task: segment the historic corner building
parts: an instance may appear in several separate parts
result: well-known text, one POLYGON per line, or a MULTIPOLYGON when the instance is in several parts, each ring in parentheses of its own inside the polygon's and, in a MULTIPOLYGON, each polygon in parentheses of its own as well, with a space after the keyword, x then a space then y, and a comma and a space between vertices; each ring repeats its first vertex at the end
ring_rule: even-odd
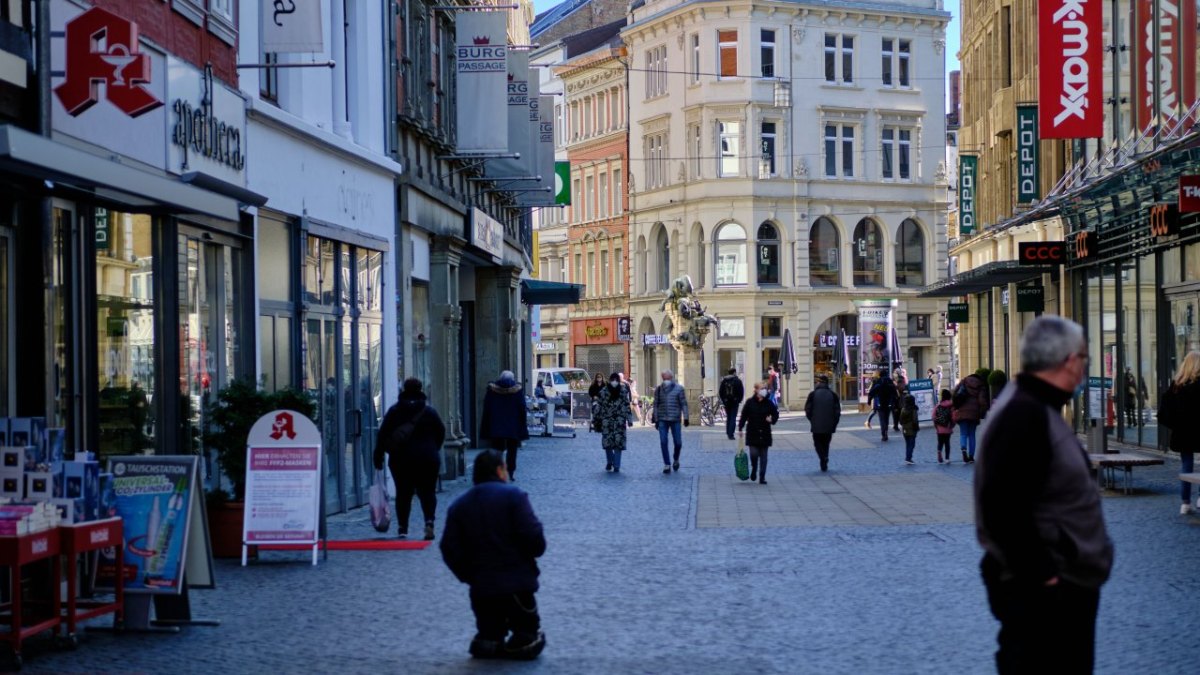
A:
POLYGON ((940 327, 944 300, 918 297, 923 288, 944 278, 946 210, 944 33, 950 14, 914 3, 855 4, 748 2, 715 13, 693 4, 659 1, 635 8, 624 32, 630 60, 630 237, 632 244, 630 311, 634 325, 633 372, 644 388, 653 387, 659 369, 675 365, 675 351, 663 342, 671 327, 660 305, 673 278, 688 273, 707 310, 722 321, 705 345, 706 380, 698 386, 712 393, 721 374, 735 366, 749 382, 764 377, 767 365, 782 361, 784 334, 793 336, 797 370, 785 386, 785 402, 799 406, 817 374, 834 374, 840 395, 865 402, 863 374, 902 360, 911 374, 949 362, 940 327))

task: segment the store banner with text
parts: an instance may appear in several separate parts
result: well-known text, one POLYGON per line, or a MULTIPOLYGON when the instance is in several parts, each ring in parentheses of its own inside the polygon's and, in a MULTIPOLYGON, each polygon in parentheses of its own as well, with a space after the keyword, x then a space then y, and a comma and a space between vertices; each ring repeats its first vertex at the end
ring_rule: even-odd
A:
POLYGON ((1039 150, 1037 122, 1037 106, 1022 105, 1016 107, 1017 137, 1017 193, 1018 203, 1025 204, 1037 201, 1040 197, 1039 172, 1039 150))
POLYGON ((895 300, 868 301, 857 302, 859 319, 860 350, 859 367, 859 399, 864 403, 877 375, 890 371, 892 360, 900 360, 902 356, 890 354, 892 347, 890 339, 894 314, 895 300))
POLYGON ((456 32, 457 151, 465 154, 504 153, 508 151, 508 125, 497 123, 498 111, 505 110, 507 79, 507 12, 459 12, 455 18, 456 32))
POLYGON ((556 198, 556 189, 554 133, 554 96, 538 96, 531 98, 531 104, 536 101, 537 119, 530 123, 535 124, 532 146, 534 152, 532 174, 538 180, 532 180, 521 187, 528 187, 531 191, 519 194, 521 204, 532 206, 554 206, 556 198))
MULTIPOLYGON (((497 112, 506 109, 508 142, 507 153, 520 156, 513 158, 508 157, 487 161, 485 172, 488 176, 523 179, 530 178, 536 164, 532 156, 535 149, 530 122, 531 113, 536 116, 538 90, 539 84, 537 79, 531 80, 528 51, 509 50, 507 57, 507 89, 506 108, 494 109, 490 124, 495 127, 502 123, 497 112)), ((502 185, 516 190, 530 187, 531 181, 519 180, 502 185)))
POLYGON ((1196 34, 1197 12, 1195 0, 1140 0, 1136 0, 1135 34, 1134 97, 1138 128, 1145 130, 1156 124, 1167 126, 1175 124, 1196 99, 1196 34), (1154 12, 1156 3, 1158 8, 1157 21, 1154 12))
POLYGON ((297 544, 315 544, 318 538, 321 485, 321 435, 314 423, 302 414, 288 410, 277 410, 260 417, 251 430, 247 440, 245 504, 242 542, 249 545, 274 543, 297 544))
POLYGON ((263 14, 261 23, 262 49, 263 53, 312 53, 324 51, 321 8, 321 0, 281 0, 272 2, 262 1, 263 14))
POLYGON ((977 157, 963 154, 960 158, 959 183, 959 236, 974 234, 976 228, 975 220, 976 216, 975 211, 976 182, 978 161, 977 157))
POLYGON ((1103 83, 1103 59, 1106 39, 1103 30, 1103 4, 1086 0, 1038 0, 1039 133, 1042 139, 1100 138, 1103 134, 1104 118, 1103 83))

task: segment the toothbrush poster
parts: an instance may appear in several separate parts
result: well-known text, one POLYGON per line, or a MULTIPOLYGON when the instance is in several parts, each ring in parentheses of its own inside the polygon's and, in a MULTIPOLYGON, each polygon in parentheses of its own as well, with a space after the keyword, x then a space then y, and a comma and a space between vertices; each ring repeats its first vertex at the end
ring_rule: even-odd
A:
POLYGON ((137 456, 111 458, 109 462, 117 515, 124 520, 124 541, 121 553, 114 548, 103 549, 100 553, 98 585, 110 587, 118 571, 124 576, 126 591, 175 594, 180 592, 188 553, 188 545, 194 495, 197 485, 197 456, 137 456))

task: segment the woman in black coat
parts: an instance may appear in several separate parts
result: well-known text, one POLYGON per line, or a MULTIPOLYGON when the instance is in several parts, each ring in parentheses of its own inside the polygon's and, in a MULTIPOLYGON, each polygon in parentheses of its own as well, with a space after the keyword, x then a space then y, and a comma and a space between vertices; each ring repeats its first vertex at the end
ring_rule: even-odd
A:
POLYGON ((778 407, 769 399, 768 382, 760 382, 755 387, 754 395, 745 402, 738 422, 739 436, 745 434, 748 426, 748 433, 745 438, 745 444, 749 449, 751 468, 750 480, 753 481, 757 477, 760 484, 766 484, 765 477, 769 448, 772 444, 771 428, 779 419, 778 407))
POLYGON ((406 538, 414 491, 419 500, 425 520, 424 539, 433 541, 436 506, 436 484, 440 466, 441 449, 445 439, 445 427, 436 410, 427 403, 421 381, 410 377, 404 383, 398 402, 387 411, 379 429, 374 457, 374 465, 377 470, 383 469, 385 452, 388 459, 388 466, 396 486, 396 514, 400 538, 406 538))
MULTIPOLYGON (((1181 473, 1192 473, 1194 469, 1194 455, 1200 448, 1200 429, 1191 417, 1200 407, 1200 352, 1192 351, 1187 354, 1170 386, 1161 398, 1158 418, 1159 424, 1171 429, 1169 449, 1181 454, 1181 473)), ((1181 480, 1181 515, 1186 515, 1194 511, 1191 502, 1191 483, 1181 480)))

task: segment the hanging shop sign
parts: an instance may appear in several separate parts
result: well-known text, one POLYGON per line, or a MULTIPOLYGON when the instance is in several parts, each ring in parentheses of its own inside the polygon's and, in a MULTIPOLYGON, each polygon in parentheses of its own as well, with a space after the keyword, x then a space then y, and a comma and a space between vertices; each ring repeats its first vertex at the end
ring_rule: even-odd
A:
POLYGON ((959 235, 969 235, 975 232, 975 192, 978 157, 963 154, 960 158, 959 183, 959 235))
POLYGON ((261 30, 262 48, 263 53, 307 53, 322 52, 324 48, 320 0, 274 0, 268 3, 264 0, 262 4, 261 30))
POLYGON ((1190 0, 1136 0, 1135 29, 1134 96, 1139 128, 1145 130, 1156 124, 1170 125, 1176 122, 1196 98, 1196 2, 1190 0), (1153 16, 1156 4, 1158 8, 1158 17, 1153 16))
POLYGON ((1200 175, 1186 175, 1179 178, 1178 209, 1180 213, 1200 212, 1200 175))
POLYGON ((601 338, 607 336, 609 331, 607 327, 603 325, 594 325, 585 327, 585 333, 588 338, 601 338))
POLYGON ((245 104, 241 96, 215 80, 210 67, 202 71, 179 59, 168 56, 168 90, 173 98, 167 131, 169 142, 168 169, 173 172, 203 171, 233 183, 244 185, 246 123, 245 104))
POLYGON ((459 12, 455 18, 456 31, 457 111, 457 150, 461 153, 504 153, 508 151, 508 125, 496 123, 497 112, 505 109, 507 81, 507 12, 459 12))
POLYGON ((1037 201, 1040 197, 1037 115, 1037 106, 1023 105, 1016 108, 1017 135, 1017 189, 1018 203, 1025 204, 1037 201))
POLYGON ((571 204, 571 192, 569 188, 570 182, 570 165, 569 161, 558 161, 554 162, 555 182, 554 186, 555 194, 554 204, 562 206, 566 206, 571 204))
POLYGON ((316 544, 318 540, 321 485, 321 434, 313 422, 297 411, 277 410, 261 416, 251 429, 247 439, 245 502, 243 526, 243 566, 246 562, 245 545, 277 543, 286 544, 314 544, 312 564, 316 564, 316 544))
POLYGON ((1150 205, 1149 212, 1149 224, 1151 236, 1157 241, 1169 239, 1179 234, 1179 210, 1175 204, 1165 203, 1150 205))
POLYGON ((1047 242, 1019 242, 1018 259, 1019 265, 1032 265, 1065 264, 1067 254, 1067 243, 1060 241, 1051 241, 1047 242))
POLYGON ((1045 299, 1045 289, 1041 286, 1033 287, 1020 287, 1016 288, 1017 296, 1016 308, 1018 312, 1040 312, 1044 311, 1045 299))
POLYGON ((1097 236, 1095 231, 1085 231, 1076 232, 1072 237, 1075 260, 1085 260, 1097 255, 1097 236))
POLYGON ((642 339, 645 346, 665 345, 669 344, 669 336, 662 334, 643 334, 642 339))
MULTIPOLYGON (((537 148, 533 141, 539 107, 538 101, 539 81, 531 76, 528 51, 508 50, 506 60, 507 75, 506 88, 507 141, 506 153, 511 156, 488 160, 485 165, 485 175, 517 179, 507 187, 523 190, 532 186, 533 181, 529 181, 536 169, 536 156, 537 148), (531 116, 534 124, 531 128, 531 116)), ((495 127, 497 121, 493 118, 489 123, 495 127)), ((517 192, 518 198, 525 193, 517 192)))
POLYGON ((969 323, 969 303, 948 303, 947 310, 947 321, 950 323, 969 323))
POLYGON ((473 208, 471 215, 471 243, 475 246, 498 258, 502 257, 504 229, 501 223, 478 208, 473 208))
POLYGON ((137 117, 164 104, 147 86, 151 82, 152 70, 150 56, 141 52, 137 24, 100 7, 94 7, 65 23, 65 81, 53 90, 69 116, 78 116, 100 101, 101 96, 128 117, 137 117))
POLYGON ((1104 110, 1103 99, 1103 65, 1104 41, 1102 21, 1103 5, 1085 0, 1043 0, 1038 7, 1039 123, 1040 138, 1047 139, 1097 138, 1103 135, 1104 110))

